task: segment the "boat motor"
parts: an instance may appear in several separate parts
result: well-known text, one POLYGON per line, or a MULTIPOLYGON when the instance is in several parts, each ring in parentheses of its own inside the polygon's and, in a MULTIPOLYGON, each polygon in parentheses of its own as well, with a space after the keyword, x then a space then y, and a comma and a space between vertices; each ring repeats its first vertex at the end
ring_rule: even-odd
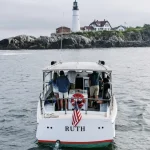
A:
POLYGON ((53 150, 59 150, 60 146, 60 140, 57 140, 56 142, 53 150))

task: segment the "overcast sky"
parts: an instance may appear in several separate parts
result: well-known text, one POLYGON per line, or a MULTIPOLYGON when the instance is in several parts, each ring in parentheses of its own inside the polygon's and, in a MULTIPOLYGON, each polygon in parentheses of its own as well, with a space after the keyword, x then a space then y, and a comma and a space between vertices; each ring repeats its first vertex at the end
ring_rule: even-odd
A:
MULTIPOLYGON (((71 28, 72 18, 72 12, 73 0, 0 0, 0 39, 4 38, 18 35, 23 34, 38 36, 43 35, 50 35, 53 31, 54 33, 56 28, 62 25, 67 26, 71 28), (64 17, 63 15, 64 12, 64 17)), ((126 22, 128 26, 143 26, 143 24, 150 24, 150 0, 77 0, 79 4, 80 14, 80 18, 81 26, 89 25, 94 19, 101 20, 105 19, 109 21, 113 28, 114 27, 120 25, 124 25, 124 22, 126 22)))

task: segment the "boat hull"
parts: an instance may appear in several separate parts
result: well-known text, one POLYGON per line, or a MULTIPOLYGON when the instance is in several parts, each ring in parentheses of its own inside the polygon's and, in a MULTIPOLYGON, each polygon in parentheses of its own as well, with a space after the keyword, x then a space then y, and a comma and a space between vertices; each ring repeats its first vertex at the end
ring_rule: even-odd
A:
MULTIPOLYGON (((36 137, 39 143, 51 145, 55 145, 56 141, 60 141, 60 145, 66 147, 78 147, 85 148, 100 147, 104 147, 108 146, 113 142, 114 134, 115 130, 113 124, 110 119, 101 118, 90 118, 82 119, 78 125, 77 127, 73 127, 71 122, 72 118, 68 116, 67 118, 45 118, 40 120, 38 125, 36 137)), ((84 115, 83 118, 85 117, 84 115)))
MULTIPOLYGON (((89 142, 91 141, 87 142, 71 142, 61 141, 60 143, 60 147, 76 148, 101 148, 110 146, 113 142, 113 140, 107 140, 103 141, 97 141, 89 142)), ((54 146, 56 142, 57 141, 50 141, 46 140, 48 141, 44 140, 38 140, 38 143, 41 144, 42 144, 54 147, 54 146)))

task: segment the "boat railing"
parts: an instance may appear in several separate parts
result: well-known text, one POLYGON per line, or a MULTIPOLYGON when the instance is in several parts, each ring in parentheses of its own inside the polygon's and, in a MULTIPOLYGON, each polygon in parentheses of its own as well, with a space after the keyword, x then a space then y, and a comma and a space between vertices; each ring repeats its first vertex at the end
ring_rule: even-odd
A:
MULTIPOLYGON (((99 100, 104 102, 107 103, 105 102, 110 102, 111 101, 111 97, 110 99, 102 99, 88 98, 78 98, 80 99, 77 98, 74 100, 79 101, 86 100, 95 101, 99 101, 99 100)), ((51 102, 55 100, 53 99, 58 100, 62 100, 62 98, 56 98, 54 97, 45 99, 41 97, 42 99, 42 101, 51 101, 51 102)), ((65 98, 67 99, 63 98, 63 100, 70 100, 70 101, 74 98, 65 98)), ((41 95, 41 94, 40 93, 40 95, 41 95)), ((54 101, 54 103, 55 103, 55 102, 54 101)))
POLYGON ((110 111, 114 110, 113 109, 113 107, 114 95, 111 96, 110 107, 110 111))
MULTIPOLYGON (((46 97, 47 92, 49 91, 50 85, 47 83, 44 88, 44 93, 43 94, 45 94, 46 97)), ((44 96, 44 95, 43 95, 43 96, 44 96)))
POLYGON ((44 88, 46 89, 41 93, 40 92, 39 100, 40 98, 40 102, 41 114, 43 114, 43 107, 42 103, 45 99, 45 96, 46 98, 48 94, 49 96, 49 94, 52 90, 50 92, 49 88, 50 89, 48 84, 46 84, 44 88))
MULTIPOLYGON (((58 100, 62 100, 60 98, 58 98, 54 97, 45 99, 44 96, 43 97, 41 92, 40 96, 40 100, 41 114, 43 114, 43 111, 44 103, 47 102, 53 106, 54 106, 57 101, 58 100)), ((102 100, 102 104, 106 103, 110 106, 112 100, 112 96, 110 99, 100 99, 88 98, 84 98, 85 102, 86 100, 85 105, 85 109, 80 108, 82 109, 81 110, 85 111, 85 114, 87 114, 88 110, 88 101, 92 101, 95 102, 100 100, 101 102, 102 100)), ((69 102, 71 103, 71 100, 74 98, 67 98, 67 99, 63 99, 64 100, 65 100, 65 107, 66 105, 66 100, 69 102)), ((82 101, 84 99, 80 98, 79 99, 77 98, 73 100, 76 100, 78 104, 78 101, 82 101)), ((65 110, 65 114, 67 114, 67 111, 71 111, 66 109, 65 110)), ((111 110, 110 113, 111 115, 111 110)))
POLYGON ((41 114, 43 114, 43 110, 42 101, 42 94, 41 92, 39 97, 40 101, 40 104, 41 114))

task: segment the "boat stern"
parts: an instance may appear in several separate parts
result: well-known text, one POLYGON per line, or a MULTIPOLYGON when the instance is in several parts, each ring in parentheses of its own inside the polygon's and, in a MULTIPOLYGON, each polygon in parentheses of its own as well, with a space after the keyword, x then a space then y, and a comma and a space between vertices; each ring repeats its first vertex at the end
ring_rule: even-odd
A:
POLYGON ((60 117, 56 116, 59 118, 44 118, 40 120, 37 128, 37 132, 36 136, 39 143, 50 144, 54 144, 57 142, 55 141, 60 141, 61 146, 70 147, 86 147, 84 148, 91 147, 102 147, 107 146, 113 142, 114 132, 113 123, 112 125, 111 119, 105 117, 101 117, 97 115, 90 115, 82 114, 82 119, 76 127, 75 128, 72 124, 72 118, 71 114, 66 114, 68 115, 63 114, 58 116, 60 117))

